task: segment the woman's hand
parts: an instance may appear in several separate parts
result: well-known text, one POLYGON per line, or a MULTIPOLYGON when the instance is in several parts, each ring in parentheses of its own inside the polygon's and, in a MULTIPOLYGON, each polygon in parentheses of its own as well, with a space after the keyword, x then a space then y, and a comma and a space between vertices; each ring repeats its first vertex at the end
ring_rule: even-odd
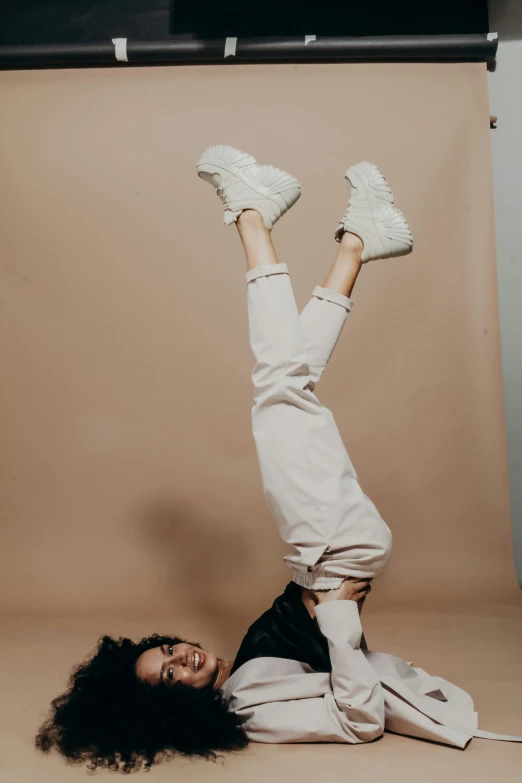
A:
POLYGON ((311 617, 317 625, 317 621, 315 617, 315 606, 320 603, 335 600, 352 600, 357 602, 359 615, 361 615, 363 607, 366 597, 371 590, 371 578, 367 579, 363 579, 356 577, 348 577, 343 582, 339 588, 325 591, 320 591, 302 587, 301 590, 302 600, 307 610, 311 617))
POLYGON ((323 603, 327 601, 338 600, 353 600, 359 604, 360 609, 362 609, 362 603, 371 590, 371 579, 362 579, 358 577, 349 577, 343 581, 339 588, 324 591, 312 590, 309 591, 315 604, 323 603))

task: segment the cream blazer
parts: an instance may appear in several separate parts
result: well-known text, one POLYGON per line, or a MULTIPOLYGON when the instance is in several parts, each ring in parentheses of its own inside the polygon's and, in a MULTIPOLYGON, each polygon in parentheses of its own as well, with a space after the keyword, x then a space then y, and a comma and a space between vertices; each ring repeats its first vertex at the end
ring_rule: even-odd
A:
POLYGON ((478 718, 471 696, 458 687, 439 677, 433 676, 397 657, 379 652, 363 652, 360 648, 362 630, 356 602, 349 600, 335 600, 316 605, 315 612, 321 633, 327 638, 332 668, 331 673, 317 673, 306 663, 275 657, 262 657, 247 661, 226 681, 221 689, 232 711, 245 718, 244 728, 250 741, 270 743, 336 742, 353 744, 371 741, 380 737, 385 729, 396 733, 439 742, 464 749, 473 737, 522 742, 522 737, 495 734, 478 730, 478 718))

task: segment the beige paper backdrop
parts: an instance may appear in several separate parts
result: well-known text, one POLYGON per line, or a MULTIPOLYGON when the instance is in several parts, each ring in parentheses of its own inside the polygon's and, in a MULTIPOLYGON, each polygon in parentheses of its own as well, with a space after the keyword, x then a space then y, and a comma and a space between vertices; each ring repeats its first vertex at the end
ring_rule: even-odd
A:
MULTIPOLYGON (((86 772, 36 755, 31 742, 52 698, 63 688, 72 665, 89 652, 102 632, 138 638, 153 631, 178 634, 232 658, 249 623, 270 605, 290 577, 280 561, 285 551, 264 503, 250 426, 252 356, 248 344, 243 258, 235 229, 223 227, 221 205, 210 188, 195 175, 195 163, 207 144, 230 143, 295 174, 303 184, 303 197, 273 230, 281 259, 289 263, 299 306, 304 306, 314 285, 322 280, 337 249, 332 236, 346 205, 345 168, 361 159, 372 159, 384 170, 413 228, 416 244, 412 257, 367 265, 356 288, 355 306, 317 394, 334 412, 366 493, 375 501, 394 533, 394 559, 387 575, 377 582, 362 617, 371 648, 394 653, 471 691, 484 729, 521 735, 522 629, 519 594, 511 554, 494 253, 487 76, 484 64, 341 64, 198 67, 0 73, 1 138, 0 329, 1 500, 0 583, 0 775, 12 783, 69 783, 86 772)), ((223 766, 178 760, 153 771, 157 783, 179 777, 188 783, 342 780, 441 782, 514 783, 520 771, 520 745, 475 740, 465 753, 388 734, 380 742, 362 746, 253 746, 223 766)))
POLYGON ((417 246, 412 257, 367 266, 356 288, 354 310, 317 394, 334 412, 363 485, 394 532, 394 561, 374 595, 388 602, 506 600, 518 593, 511 554, 496 293, 486 71, 484 64, 346 65, 342 64, 172 68, 2 73, 2 392, 2 528, 0 601, 4 609, 61 612, 147 610, 184 611, 237 611, 251 617, 279 592, 289 577, 280 560, 284 552, 263 498, 250 425, 252 356, 248 345, 243 260, 235 228, 224 228, 220 202, 194 172, 197 159, 208 144, 230 143, 295 174, 303 185, 303 198, 273 231, 281 259, 289 263, 300 307, 325 274, 337 248, 331 237, 346 203, 344 170, 359 159, 372 159, 384 170, 412 227, 417 246))

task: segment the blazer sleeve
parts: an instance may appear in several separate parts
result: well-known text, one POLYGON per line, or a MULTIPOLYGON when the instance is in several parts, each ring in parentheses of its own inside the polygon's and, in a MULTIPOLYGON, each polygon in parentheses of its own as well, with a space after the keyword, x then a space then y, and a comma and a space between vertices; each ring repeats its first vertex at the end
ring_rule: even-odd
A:
POLYGON ((315 611, 321 633, 327 638, 332 668, 331 675, 332 692, 321 697, 272 702, 257 705, 245 726, 249 738, 255 741, 274 743, 303 742, 337 742, 354 744, 371 741, 381 736, 384 729, 384 693, 379 680, 360 648, 362 631, 356 602, 349 600, 336 600, 317 605, 315 611))

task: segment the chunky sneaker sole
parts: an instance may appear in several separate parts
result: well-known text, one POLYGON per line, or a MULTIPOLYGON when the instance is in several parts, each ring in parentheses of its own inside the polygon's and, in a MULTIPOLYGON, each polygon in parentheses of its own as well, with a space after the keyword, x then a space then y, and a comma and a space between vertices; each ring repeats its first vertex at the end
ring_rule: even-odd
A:
POLYGON ((345 176, 348 182, 349 198, 348 206, 335 234, 336 241, 340 242, 343 234, 347 231, 359 236, 364 245, 361 255, 361 262, 405 255, 412 251, 413 243, 411 231, 403 214, 395 207, 393 194, 383 174, 373 163, 361 162, 347 170, 345 176))
POLYGON ((196 167, 198 175, 216 188, 217 194, 222 201, 225 208, 224 222, 229 225, 236 221, 243 210, 252 209, 260 214, 266 227, 271 230, 278 219, 297 201, 301 194, 300 184, 293 176, 271 165, 260 165, 253 156, 229 146, 220 145, 207 147, 196 167))

